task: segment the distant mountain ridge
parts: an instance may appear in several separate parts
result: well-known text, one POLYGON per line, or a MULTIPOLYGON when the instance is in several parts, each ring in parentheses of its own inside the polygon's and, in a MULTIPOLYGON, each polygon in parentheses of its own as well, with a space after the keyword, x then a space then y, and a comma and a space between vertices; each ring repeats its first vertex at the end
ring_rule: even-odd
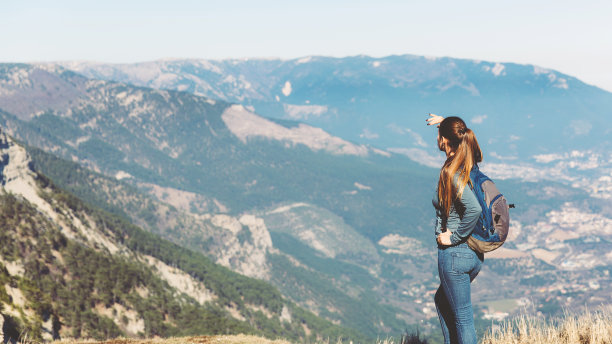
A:
POLYGON ((363 56, 336 58, 313 56, 290 60, 258 59, 226 60, 168 60, 119 65, 71 62, 63 63, 65 67, 93 78, 117 81, 155 88, 179 90, 240 104, 271 117, 298 120, 322 128, 332 134, 354 142, 369 144, 382 148, 394 148, 418 161, 434 147, 431 139, 431 130, 422 124, 428 112, 446 115, 458 114, 467 120, 488 148, 486 159, 500 161, 515 158, 527 159, 537 154, 566 152, 575 149, 586 149, 602 143, 593 137, 611 137, 612 94, 567 75, 537 66, 448 58, 433 58, 410 55, 377 58, 363 56))

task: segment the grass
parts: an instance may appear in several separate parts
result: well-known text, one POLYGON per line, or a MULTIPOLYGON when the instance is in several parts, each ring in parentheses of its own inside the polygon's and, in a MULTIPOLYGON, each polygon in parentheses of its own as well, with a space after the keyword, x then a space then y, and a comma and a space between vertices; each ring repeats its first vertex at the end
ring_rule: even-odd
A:
POLYGON ((480 343, 485 344, 605 344, 612 343, 612 307, 608 306, 592 313, 587 311, 579 315, 566 314, 562 319, 549 319, 533 316, 520 316, 503 324, 486 335, 480 343))
MULTIPOLYGON (((586 311, 578 315, 567 314, 561 318, 547 319, 543 317, 525 315, 514 318, 493 329, 485 335, 479 344, 612 344, 612 306, 607 306, 593 312, 586 311)), ((285 340, 271 340, 260 337, 245 335, 222 335, 220 336, 206 336, 171 338, 137 339, 127 339, 123 338, 104 341, 71 340, 57 341, 51 344, 74 344, 78 343, 91 344, 179 344, 187 343, 200 344, 290 344, 285 340)), ((415 343, 422 344, 428 342, 420 340, 417 335, 403 337, 399 340, 392 338, 380 339, 374 344, 410 344, 415 343)), ((333 344, 329 340, 320 342, 317 344, 333 344)), ((343 344, 340 340, 335 344, 343 344)))
POLYGON ((106 344, 241 344, 245 343, 254 344, 290 344, 290 342, 283 340, 271 340, 260 337, 240 334, 238 335, 227 335, 205 336, 184 337, 172 338, 135 339, 119 338, 105 341, 71 340, 56 341, 51 344, 106 344))
MULTIPOLYGON (((290 342, 283 339, 271 340, 255 336, 239 334, 239 335, 196 336, 192 337, 163 338, 143 339, 134 339, 122 338, 112 339, 105 341, 83 340, 72 340, 70 339, 52 342, 51 344, 290 344, 290 342)), ((416 335, 407 335, 402 337, 398 342, 394 338, 378 339, 375 344, 423 344, 427 342, 421 342, 416 335)), ((315 344, 358 344, 351 342, 344 342, 340 339, 335 343, 329 340, 322 340, 315 344)), ((24 340, 23 344, 30 344, 33 342, 25 342, 24 340)))

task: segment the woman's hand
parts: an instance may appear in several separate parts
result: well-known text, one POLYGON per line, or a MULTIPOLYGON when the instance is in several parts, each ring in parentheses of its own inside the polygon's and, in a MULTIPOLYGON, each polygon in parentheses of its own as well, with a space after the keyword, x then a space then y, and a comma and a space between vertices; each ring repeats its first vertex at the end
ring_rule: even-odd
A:
POLYGON ((427 123, 428 126, 435 125, 439 128, 439 123, 441 123, 444 119, 444 117, 442 116, 437 115, 429 113, 429 115, 430 117, 426 119, 427 123))
POLYGON ((438 244, 445 246, 449 246, 452 245, 451 239, 450 238, 452 234, 453 233, 448 230, 442 233, 437 236, 437 240, 438 244))

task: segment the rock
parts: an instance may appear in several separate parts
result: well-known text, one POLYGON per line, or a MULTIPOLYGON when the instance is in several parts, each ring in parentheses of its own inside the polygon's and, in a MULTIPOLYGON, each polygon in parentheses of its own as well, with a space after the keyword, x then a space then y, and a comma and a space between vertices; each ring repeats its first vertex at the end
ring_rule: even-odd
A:
POLYGON ((3 331, 4 323, 4 318, 2 314, 0 314, 0 342, 4 343, 4 335, 3 331))

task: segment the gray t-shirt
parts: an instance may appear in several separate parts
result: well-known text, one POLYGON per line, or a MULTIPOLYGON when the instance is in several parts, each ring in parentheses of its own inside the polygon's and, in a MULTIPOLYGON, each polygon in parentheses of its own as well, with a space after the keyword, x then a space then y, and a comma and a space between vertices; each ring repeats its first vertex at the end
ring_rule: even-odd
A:
MULTIPOLYGON (((468 183, 465 187, 461 198, 455 201, 446 220, 444 210, 440 207, 437 192, 437 187, 433 198, 432 203, 436 211, 436 218, 435 233, 436 237, 441 233, 445 231, 444 229, 449 230, 453 233, 450 238, 453 245, 465 242, 472 232, 475 227, 479 222, 482 209, 474 193, 468 183)), ((455 187, 457 187, 459 174, 457 173, 454 179, 455 187)))

